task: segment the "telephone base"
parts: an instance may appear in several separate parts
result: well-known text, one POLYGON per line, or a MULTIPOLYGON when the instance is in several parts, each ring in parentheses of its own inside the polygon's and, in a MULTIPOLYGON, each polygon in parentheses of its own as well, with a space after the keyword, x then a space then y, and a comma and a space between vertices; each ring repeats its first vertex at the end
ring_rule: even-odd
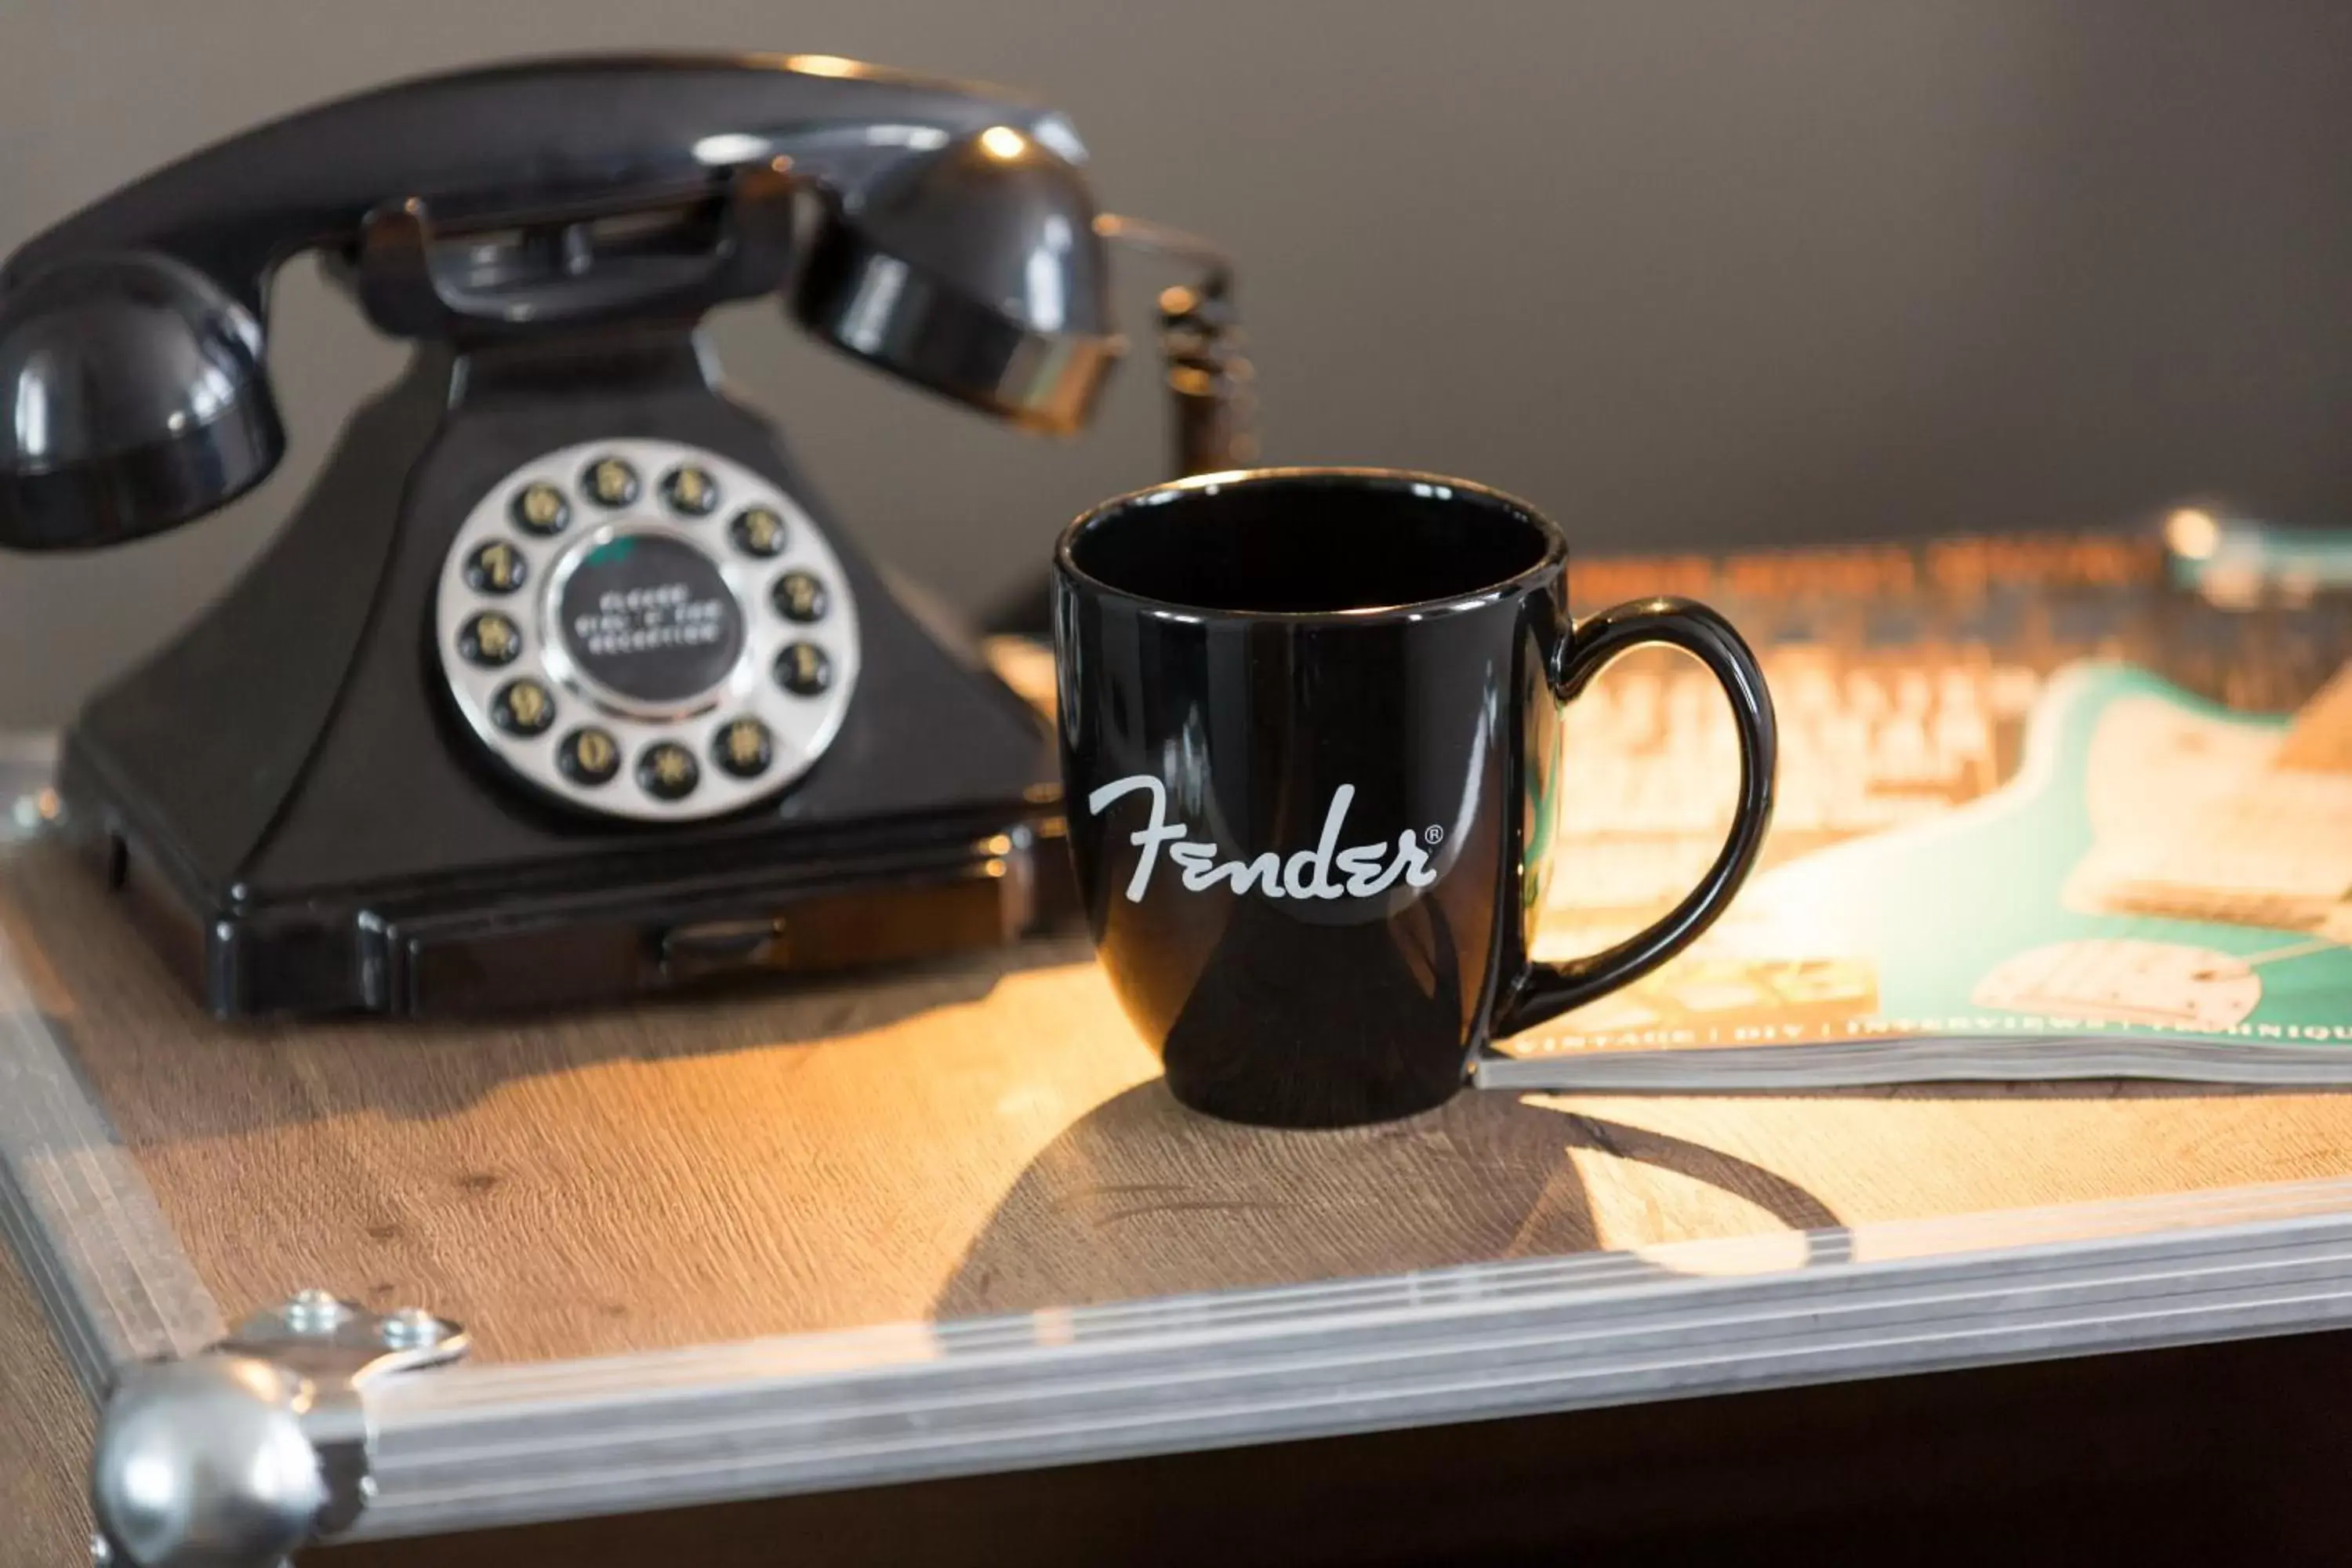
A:
POLYGON ((689 325, 658 322, 512 342, 422 346, 405 374, 357 416, 274 546, 181 638, 92 700, 67 734, 58 784, 70 833, 94 847, 136 917, 206 1008, 217 1015, 429 1015, 606 1002, 735 974, 820 973, 1004 943, 1040 922, 1066 870, 1050 731, 953 627, 919 615, 812 494, 767 422, 720 395, 689 325), (625 657, 695 658, 708 638, 631 637, 630 595, 659 610, 653 631, 733 627, 731 661, 664 697, 625 657), (491 547, 526 562, 508 595, 472 569, 491 547), (501 726, 497 703, 535 687, 541 722, 501 726), (818 657, 808 686, 762 637, 818 657), (598 573, 594 614, 572 615, 568 587, 598 573), (721 744, 738 724, 760 737, 742 769, 721 744), (620 605, 619 649, 598 647, 606 600, 620 605), (698 510, 673 487, 689 472, 716 490, 698 510), (541 490, 555 495, 551 518, 526 516, 521 504, 541 490), (737 529, 761 510, 783 543, 737 529), (594 490, 608 467, 627 478, 625 495, 594 490), (467 641, 495 619, 507 646, 467 641), (683 783, 651 764, 683 757, 683 783), (603 760, 565 749, 594 736, 603 760))
POLYGON ((226 1019, 290 1015, 371 1014, 392 1017, 449 1016, 604 1003, 751 979, 828 974, 992 948, 1067 925, 1076 906, 1058 816, 1034 808, 861 835, 766 864, 617 876, 609 865, 587 874, 516 882, 495 876, 450 876, 317 897, 239 900, 180 885, 156 854, 119 826, 76 837, 159 953, 210 1014, 226 1019))

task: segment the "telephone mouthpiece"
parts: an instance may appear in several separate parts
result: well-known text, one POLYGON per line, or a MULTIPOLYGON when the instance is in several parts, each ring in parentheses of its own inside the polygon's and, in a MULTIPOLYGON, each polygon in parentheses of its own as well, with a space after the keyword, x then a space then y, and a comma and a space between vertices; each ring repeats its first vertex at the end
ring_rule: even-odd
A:
POLYGON ((278 414, 260 366, 261 329, 254 314, 200 272, 159 255, 120 252, 68 261, 37 274, 0 294, 0 547, 37 551, 103 547, 163 531, 202 516, 258 483, 274 468, 285 447, 278 414))
POLYGON ((804 325, 837 346, 907 379, 1029 427, 1061 434, 1082 428, 1124 345, 1110 326, 1107 263, 1085 180, 1062 155, 1013 127, 996 125, 893 171, 829 218, 794 289, 792 309, 804 325))

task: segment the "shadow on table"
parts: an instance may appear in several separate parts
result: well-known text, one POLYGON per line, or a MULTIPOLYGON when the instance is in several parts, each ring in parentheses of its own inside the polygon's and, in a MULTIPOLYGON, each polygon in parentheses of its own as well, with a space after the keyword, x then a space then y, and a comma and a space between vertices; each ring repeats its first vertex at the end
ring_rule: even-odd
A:
POLYGON ((1808 1256, 1817 1261, 1844 1255, 1838 1218, 1811 1193, 1746 1160, 1666 1135, 1523 1102, 1517 1095, 1471 1091, 1421 1117, 1360 1129, 1306 1131, 1243 1127, 1187 1111, 1156 1079, 1112 1098, 1071 1125, 1032 1161, 993 1213, 933 1305, 939 1319, 1178 1293, 1376 1275, 1593 1250, 1599 1244, 1589 1198, 1571 1150, 1587 1149, 1675 1172, 1749 1200, 1792 1229, 1815 1234, 1808 1256))

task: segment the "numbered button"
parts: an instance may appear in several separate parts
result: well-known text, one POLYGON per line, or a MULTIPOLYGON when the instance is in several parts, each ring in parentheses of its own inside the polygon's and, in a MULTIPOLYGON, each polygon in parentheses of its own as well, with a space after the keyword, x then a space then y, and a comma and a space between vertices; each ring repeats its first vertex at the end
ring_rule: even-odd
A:
POLYGON ((736 547, 747 554, 761 558, 772 558, 782 553, 786 544, 786 525, 781 515, 772 509, 756 506, 745 509, 735 517, 730 526, 730 535, 736 547))
POLYGON ((636 767, 636 780, 647 794, 664 801, 677 801, 691 794, 698 783, 700 769, 691 751, 673 742, 660 742, 647 747, 640 755, 636 767))
POLYGON ((528 575, 528 563, 520 552, 510 543, 502 540, 493 540, 476 548, 467 557, 465 568, 466 582, 478 592, 502 595, 510 593, 522 585, 528 575))
POLYGON ((529 485, 517 494, 510 507, 510 514, 517 526, 535 535, 552 536, 563 531, 570 521, 569 505, 562 490, 552 485, 541 482, 529 485))
POLYGON ((520 736, 535 736, 544 732, 554 721, 556 708, 551 692, 538 681, 527 679, 507 682, 494 696, 489 710, 493 721, 500 730, 520 736))
POLYGON ((474 665, 494 668, 510 663, 521 651, 522 640, 520 631, 509 618, 495 610, 477 614, 466 622, 458 634, 457 646, 462 656, 474 665))
POLYGON ((664 479, 662 488, 665 500, 673 511, 690 517, 705 517, 715 510, 719 499, 717 484, 706 469, 688 464, 672 469, 664 479))
POLYGON ((721 728, 713 741, 712 752, 716 763, 729 774, 744 780, 757 777, 770 766, 773 756, 772 738, 766 725, 754 718, 738 718, 721 728))
POLYGON ((619 508, 634 502, 639 494, 639 478, 634 468, 625 460, 615 457, 605 457, 590 465, 583 478, 583 488, 593 500, 605 508, 619 508))
POLYGON ((568 777, 581 784, 594 786, 607 784, 617 773, 620 758, 619 745, 612 734, 603 729, 591 727, 572 731, 558 746, 558 765, 568 777))
POLYGON ((822 618, 828 605, 828 596, 823 583, 805 571, 793 571, 782 574, 772 587, 771 599, 777 612, 787 619, 800 624, 812 624, 822 618))
POLYGON ((796 642, 786 647, 779 655, 774 665, 775 679, 782 688, 794 695, 812 696, 821 693, 830 686, 832 678, 831 661, 821 648, 805 642, 796 642))

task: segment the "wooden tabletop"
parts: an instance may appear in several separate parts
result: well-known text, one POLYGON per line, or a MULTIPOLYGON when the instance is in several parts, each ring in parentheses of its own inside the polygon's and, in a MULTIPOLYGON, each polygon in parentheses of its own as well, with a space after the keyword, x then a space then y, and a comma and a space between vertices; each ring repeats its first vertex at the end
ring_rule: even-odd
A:
POLYGON ((1451 1264, 2352 1173, 2352 1094, 2209 1091, 2161 1085, 1952 1086, 1764 1098, 1509 1095, 1478 1090, 1412 1121, 1342 1132, 1269 1132, 1206 1121, 1174 1105, 1084 951, 1066 943, 823 987, 489 1024, 222 1026, 191 1006, 80 865, 47 849, 18 858, 0 889, 0 922, 207 1286, 230 1317, 311 1284, 381 1307, 419 1303, 472 1326, 485 1359, 557 1359, 825 1329, 1412 1270, 1451 1264))
POLYGON ((49 1332, 38 1301, 5 1247, 0 1247, 0 1566, 75 1564, 86 1563, 90 1527, 85 1493, 94 1415, 49 1332))

